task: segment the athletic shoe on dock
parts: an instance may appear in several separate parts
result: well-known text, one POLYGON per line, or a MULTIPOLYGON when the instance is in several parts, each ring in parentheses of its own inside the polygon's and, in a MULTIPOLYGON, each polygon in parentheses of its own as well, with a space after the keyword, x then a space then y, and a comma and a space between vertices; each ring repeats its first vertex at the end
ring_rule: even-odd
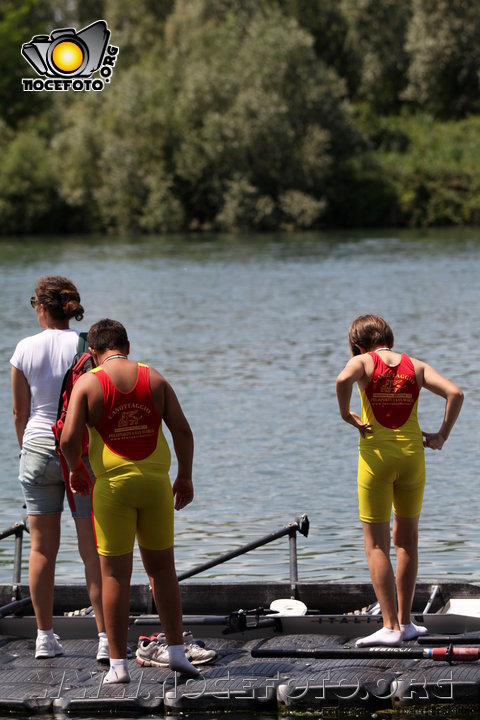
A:
POLYGON ((110 659, 108 639, 106 636, 99 636, 99 640, 98 645, 96 659, 99 662, 104 663, 108 663, 110 659))
MULTIPOLYGON (((144 666, 169 667, 169 660, 168 647, 164 633, 159 633, 150 637, 144 636, 140 636, 136 654, 136 659, 137 663, 144 666)), ((211 649, 207 649, 201 644, 194 640, 191 632, 187 631, 183 633, 186 658, 194 665, 205 664, 213 660, 216 656, 216 652, 211 649)))
POLYGON ((212 661, 216 656, 216 652, 212 649, 205 648, 204 643, 195 641, 190 631, 183 632, 186 656, 193 665, 198 665, 205 664, 212 661))
POLYGON ((168 645, 164 642, 160 642, 157 640, 150 640, 149 638, 140 639, 139 641, 136 653, 136 661, 140 666, 169 667, 169 662, 168 645))
POLYGON ((53 636, 44 635, 36 638, 36 643, 35 659, 39 659, 52 658, 63 654, 63 649, 58 640, 58 636, 54 634, 53 636))

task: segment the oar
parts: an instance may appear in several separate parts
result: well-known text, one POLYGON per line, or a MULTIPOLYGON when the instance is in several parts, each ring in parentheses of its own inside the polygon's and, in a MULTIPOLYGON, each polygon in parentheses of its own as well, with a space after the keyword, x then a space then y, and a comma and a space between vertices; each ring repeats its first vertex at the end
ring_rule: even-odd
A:
POLYGON ((425 607, 423 611, 423 614, 427 614, 431 608, 436 597, 439 591, 439 587, 440 586, 437 585, 433 586, 432 591, 425 607))
MULTIPOLYGON (((178 574, 178 580, 181 581, 191 577, 211 568, 247 553, 252 550, 256 549, 284 536, 289 535, 292 539, 298 531, 307 538, 309 530, 309 521, 307 515, 305 514, 296 517, 295 521, 289 523, 281 529, 242 546, 232 551, 225 553, 210 561, 204 563, 187 571, 178 574)), ((295 565, 294 559, 290 557, 291 565, 295 565)))
POLYGON ((467 633, 461 633, 454 635, 429 635, 418 637, 417 642, 422 645, 431 645, 460 644, 480 644, 480 634, 476 632, 467 633))
POLYGON ((321 648, 265 648, 258 645, 250 651, 253 658, 303 658, 326 659, 371 659, 375 658, 398 659, 430 659, 436 661, 445 661, 472 662, 478 660, 480 656, 480 647, 435 647, 429 648, 407 647, 369 647, 361 648, 353 647, 333 648, 329 647, 321 648))
MULTIPOLYGON (((242 610, 234 611, 227 615, 183 615, 183 621, 184 625, 191 626, 213 626, 222 628, 222 634, 225 635, 237 633, 245 633, 249 631, 254 631, 265 628, 273 628, 277 632, 282 632, 281 619, 275 614, 270 617, 271 610, 268 610, 269 615, 267 616, 264 607, 251 610, 242 610)), ((141 616, 133 620, 133 625, 142 628, 158 627, 159 623, 158 616, 141 616)))
POLYGON ((0 618, 2 618, 13 613, 18 610, 31 604, 32 602, 31 598, 32 597, 28 596, 22 599, 13 601, 5 605, 0 607, 0 618))

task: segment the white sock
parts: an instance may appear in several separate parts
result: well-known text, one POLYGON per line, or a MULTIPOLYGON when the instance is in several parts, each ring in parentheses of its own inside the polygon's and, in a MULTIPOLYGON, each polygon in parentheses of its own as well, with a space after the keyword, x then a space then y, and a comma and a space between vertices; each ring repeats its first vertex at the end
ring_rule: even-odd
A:
POLYGON ((400 625, 403 635, 403 640, 411 640, 428 633, 428 631, 426 627, 416 625, 412 622, 408 623, 410 624, 404 625, 400 625))
POLYGON ((46 631, 38 629, 37 632, 37 637, 42 637, 44 636, 52 638, 54 637, 54 632, 52 627, 51 629, 50 629, 46 631))
POLYGON ((381 629, 371 635, 359 639, 355 642, 356 647, 381 646, 397 646, 401 645, 403 637, 402 632, 383 627, 381 629))
POLYGON ((184 643, 180 645, 171 645, 168 647, 169 659, 169 665, 170 669, 190 676, 191 677, 198 677, 200 673, 189 661, 186 656, 184 643))
POLYGON ((110 658, 110 668, 103 680, 103 683, 107 684, 120 683, 126 683, 130 682, 130 678, 127 659, 114 659, 110 658))

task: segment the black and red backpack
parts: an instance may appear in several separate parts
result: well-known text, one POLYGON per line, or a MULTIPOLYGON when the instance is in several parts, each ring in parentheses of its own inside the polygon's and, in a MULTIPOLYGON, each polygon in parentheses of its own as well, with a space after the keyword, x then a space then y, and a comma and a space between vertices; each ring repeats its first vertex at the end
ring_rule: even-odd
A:
MULTIPOLYGON (((60 447, 61 434, 64 426, 70 398, 73 387, 77 380, 86 372, 95 367, 95 363, 93 357, 88 348, 87 339, 87 333, 80 333, 77 347, 77 351, 70 366, 66 372, 63 379, 60 393, 57 414, 57 421, 52 425, 52 429, 55 439, 56 449, 59 455, 62 468, 63 475, 68 488, 69 469, 60 447)), ((88 431, 85 426, 82 444, 82 456, 88 455, 88 431)))

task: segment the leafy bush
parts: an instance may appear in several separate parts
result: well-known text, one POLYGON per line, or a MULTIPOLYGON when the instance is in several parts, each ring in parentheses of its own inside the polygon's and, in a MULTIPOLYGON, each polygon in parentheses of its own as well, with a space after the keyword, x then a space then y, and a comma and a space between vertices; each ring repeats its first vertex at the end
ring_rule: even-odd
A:
POLYGON ((438 123, 429 116, 383 119, 384 127, 408 137, 408 151, 401 151, 380 145, 376 157, 384 172, 391 180, 396 192, 398 219, 399 223, 414 226, 458 225, 479 222, 480 171, 480 118, 472 118, 458 122, 438 123))
POLYGON ((413 15, 408 31, 406 48, 412 58, 408 70, 409 84, 404 97, 414 102, 423 109, 445 119, 466 117, 467 113, 480 111, 479 97, 480 87, 480 5, 474 0, 413 0, 413 15))
POLYGON ((51 157, 47 144, 43 138, 33 130, 19 131, 10 141, 2 141, 2 162, 0 166, 0 215, 2 219, 2 233, 7 234, 19 234, 48 232, 60 230, 66 226, 62 220, 64 208, 56 189, 56 180, 51 157))

